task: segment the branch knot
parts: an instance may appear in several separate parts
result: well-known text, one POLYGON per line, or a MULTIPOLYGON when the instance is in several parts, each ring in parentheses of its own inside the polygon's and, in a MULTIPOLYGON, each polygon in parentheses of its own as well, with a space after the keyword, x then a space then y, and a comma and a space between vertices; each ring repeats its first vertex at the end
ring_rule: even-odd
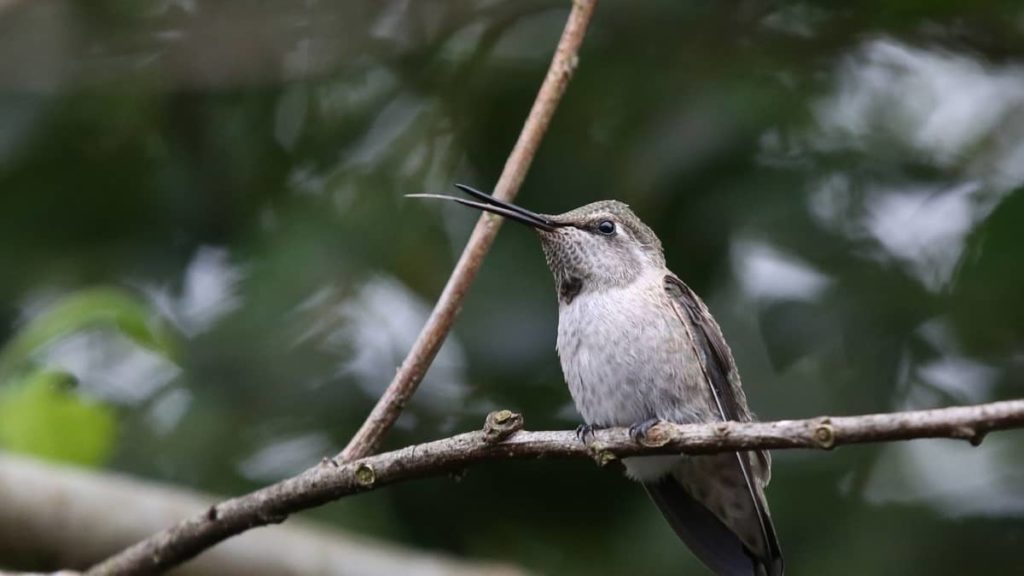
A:
POLYGON ((814 432, 814 440, 820 449, 831 450, 835 445, 836 436, 835 431, 828 418, 823 418, 814 432))
POLYGON ((483 429, 485 440, 489 443, 494 443, 502 441, 523 428, 524 422, 522 415, 508 410, 500 410, 489 413, 485 421, 483 429))
POLYGON ((362 463, 355 469, 354 476, 355 480, 358 485, 365 488, 371 488, 376 481, 376 474, 373 468, 369 464, 362 463))

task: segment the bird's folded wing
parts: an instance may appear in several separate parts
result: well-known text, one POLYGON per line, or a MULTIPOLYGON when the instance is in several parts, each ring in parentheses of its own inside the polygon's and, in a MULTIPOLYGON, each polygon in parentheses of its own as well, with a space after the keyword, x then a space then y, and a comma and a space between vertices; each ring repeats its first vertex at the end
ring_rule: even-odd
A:
MULTIPOLYGON (((665 287, 677 316, 685 328, 694 347, 694 354, 702 364, 702 371, 722 420, 749 421, 753 418, 749 411, 732 355, 719 327, 702 301, 687 285, 673 275, 666 275, 665 287)), ((752 470, 751 460, 745 452, 735 454, 745 483, 756 512, 762 538, 761 547, 748 542, 750 547, 765 555, 764 559, 769 566, 776 565, 780 575, 782 563, 781 552, 763 493, 763 488, 769 473, 769 461, 766 453, 758 453, 760 461, 757 470, 752 470)))

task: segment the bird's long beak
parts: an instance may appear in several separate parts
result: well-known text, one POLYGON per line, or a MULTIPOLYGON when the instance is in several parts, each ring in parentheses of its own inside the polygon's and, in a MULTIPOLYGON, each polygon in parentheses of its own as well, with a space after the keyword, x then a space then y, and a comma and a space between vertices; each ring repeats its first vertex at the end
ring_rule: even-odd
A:
POLYGON ((457 188, 480 200, 480 202, 473 201, 451 196, 431 194, 408 194, 407 197, 434 198, 452 201, 467 206, 490 212, 544 231, 552 231, 560 225, 547 217, 533 212, 513 204, 500 200, 473 188, 462 184, 454 184, 457 188))

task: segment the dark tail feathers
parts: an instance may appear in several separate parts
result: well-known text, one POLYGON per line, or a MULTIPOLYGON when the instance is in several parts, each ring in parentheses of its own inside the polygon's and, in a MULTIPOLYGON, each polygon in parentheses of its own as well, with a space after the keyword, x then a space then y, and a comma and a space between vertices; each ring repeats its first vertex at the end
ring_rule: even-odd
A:
POLYGON ((682 485, 673 478, 669 477, 657 482, 643 484, 646 490, 676 533, 701 561, 718 576, 783 576, 781 556, 766 564, 743 545, 738 537, 708 509, 690 495, 682 485))

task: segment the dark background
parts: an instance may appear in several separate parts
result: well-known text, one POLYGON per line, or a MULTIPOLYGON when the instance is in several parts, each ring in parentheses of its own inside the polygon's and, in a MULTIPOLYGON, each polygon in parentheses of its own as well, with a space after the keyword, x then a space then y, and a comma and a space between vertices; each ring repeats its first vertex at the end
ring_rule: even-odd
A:
MULTIPOLYGON (((477 215, 459 207, 402 198, 407 193, 449 193, 454 181, 491 189, 524 120, 568 12, 568 1, 117 1, 8 0, 0 7, 0 448, 230 494, 238 494, 297 472, 342 448, 393 374, 443 285, 477 215)), ((1024 343, 1024 6, 1012 1, 638 2, 600 2, 577 71, 517 201, 550 214, 608 197, 626 201, 661 236, 671 268, 707 299, 732 346, 753 408, 763 420, 937 407, 1021 397, 1024 343)), ((777 452, 769 497, 791 574, 1010 574, 1020 569, 1024 537, 1024 435, 995 433, 979 448, 948 440, 846 448, 829 453, 777 452)), ((308 516, 412 546, 508 562, 545 574, 672 574, 700 572, 637 486, 586 461, 482 464, 462 478, 415 481, 326 506, 308 516)), ((385 449, 479 427, 487 411, 505 407, 524 413, 528 428, 573 428, 577 423, 555 354, 556 298, 535 237, 520 227, 506 226, 474 285, 451 336, 385 449)))

